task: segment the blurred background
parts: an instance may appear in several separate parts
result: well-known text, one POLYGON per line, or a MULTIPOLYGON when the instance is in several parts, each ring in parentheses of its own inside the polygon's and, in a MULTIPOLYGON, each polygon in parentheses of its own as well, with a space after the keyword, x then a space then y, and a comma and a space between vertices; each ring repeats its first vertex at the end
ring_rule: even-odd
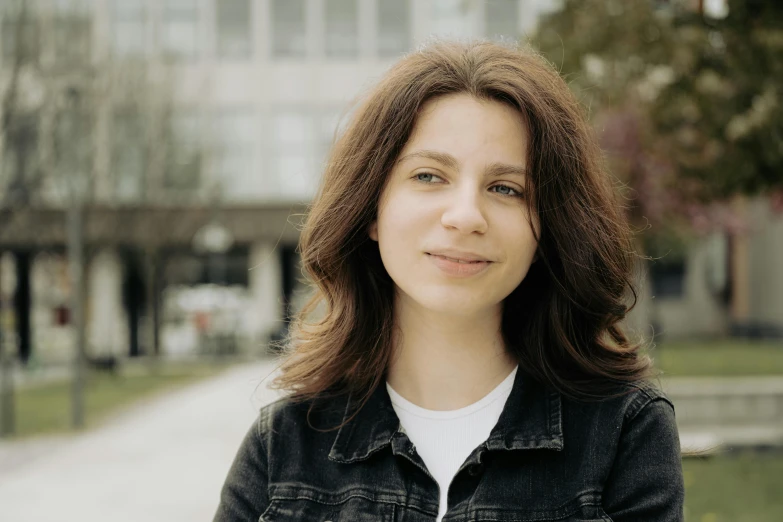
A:
POLYGON ((276 396, 265 388, 277 358, 269 343, 285 335, 287 319, 307 295, 296 250, 299 224, 318 185, 325 157, 359 96, 400 56, 434 36, 528 41, 556 65, 587 109, 636 232, 640 292, 627 326, 655 345, 649 350, 663 374, 661 383, 675 403, 683 448, 699 452, 684 459, 687 521, 783 521, 783 58, 783 2, 771 0, 0 0, 0 520, 209 520, 216 509, 220 487, 242 436, 261 406, 276 396))

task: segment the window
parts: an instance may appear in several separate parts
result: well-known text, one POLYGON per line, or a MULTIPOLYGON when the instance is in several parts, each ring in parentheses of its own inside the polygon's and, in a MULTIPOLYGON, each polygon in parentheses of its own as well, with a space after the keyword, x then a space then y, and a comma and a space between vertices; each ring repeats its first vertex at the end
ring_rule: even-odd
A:
POLYGON ((4 63, 9 65, 19 60, 23 63, 37 63, 40 56, 40 28, 36 14, 28 4, 25 9, 21 9, 21 0, 5 2, 0 7, 0 14, 2 18, 2 51, 4 63))
POLYGON ((358 55, 358 8, 356 0, 326 0, 326 55, 330 57, 354 57, 358 55))
POLYGON ((194 190, 200 187, 201 180, 201 168, 203 161, 201 132, 202 132, 201 118, 199 113, 195 111, 182 111, 172 116, 169 140, 167 168, 162 182, 165 188, 194 190))
POLYGON ((408 51, 410 39, 410 23, 409 2, 406 0, 378 0, 378 54, 382 57, 393 57, 408 51))
POLYGON ((685 259, 681 258, 677 259, 669 259, 663 258, 655 261, 650 264, 650 276, 653 293, 657 298, 678 298, 683 297, 684 293, 685 265, 685 259))
POLYGON ((519 0, 486 0, 485 5, 485 35, 490 38, 496 39, 505 38, 517 39, 519 36, 518 19, 519 21, 519 0))
POLYGON ((165 54, 174 59, 193 59, 197 54, 198 0, 165 0, 163 12, 163 46, 165 54))
POLYGON ((2 166, 3 172, 0 179, 9 184, 0 187, 10 201, 20 200, 27 201, 35 187, 35 180, 39 174, 39 155, 37 150, 39 134, 37 114, 20 114, 16 113, 9 118, 7 130, 4 140, 4 149, 2 157, 2 166))
POLYGON ((328 110, 321 113, 317 118, 316 155, 319 162, 325 160, 332 147, 343 131, 348 118, 342 111, 336 110, 328 110))
POLYGON ((315 158, 319 153, 316 134, 314 118, 310 115, 305 113, 292 111, 278 114, 272 117, 272 128, 274 133, 275 153, 275 170, 281 193, 294 199, 303 200, 312 196, 315 192, 317 181, 315 165, 315 158))
POLYGON ((250 0, 218 0, 216 4, 217 14, 217 55, 223 58, 246 58, 250 56, 252 47, 250 0))
POLYGON ((86 63, 90 61, 91 44, 92 38, 93 0, 55 0, 54 29, 54 46, 58 61, 62 61, 86 63))
POLYGON ((462 0, 433 0, 432 7, 432 34, 457 38, 464 38, 473 36, 476 17, 475 6, 479 5, 472 2, 466 2, 462 0))
POLYGON ((92 172, 91 159, 93 154, 92 131, 92 118, 88 111, 81 109, 74 108, 64 110, 55 115, 54 154, 56 162, 56 172, 64 179, 68 191, 72 190, 84 197, 91 188, 89 181, 92 172))
POLYGON ((111 7, 111 16, 113 28, 112 33, 112 45, 114 54, 120 56, 143 56, 146 52, 146 36, 147 20, 145 12, 145 0, 113 0, 111 7))
POLYGON ((291 58, 300 58, 306 56, 306 35, 305 0, 273 0, 271 5, 272 13, 272 53, 274 57, 291 58))
POLYGON ((561 10, 564 6, 564 0, 534 0, 532 3, 534 7, 534 11, 540 16, 550 14, 561 10))
POLYGON ((256 118, 254 111, 236 109, 217 114, 214 119, 212 127, 214 132, 213 139, 214 149, 211 153, 211 176, 222 189, 222 194, 226 199, 234 201, 240 200, 245 201, 254 199, 264 194, 265 190, 263 179, 259 174, 256 158, 256 140, 259 133, 256 118))
POLYGON ((135 110, 117 110, 114 115, 112 133, 112 172, 114 191, 114 195, 118 201, 125 202, 139 201, 143 196, 146 167, 146 157, 144 144, 145 132, 141 115, 135 110))

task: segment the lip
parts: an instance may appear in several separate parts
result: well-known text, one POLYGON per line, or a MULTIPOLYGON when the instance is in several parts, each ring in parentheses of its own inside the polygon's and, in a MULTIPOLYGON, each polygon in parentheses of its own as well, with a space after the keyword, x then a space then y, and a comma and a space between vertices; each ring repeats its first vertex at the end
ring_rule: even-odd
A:
POLYGON ((491 261, 481 260, 476 260, 468 262, 461 262, 456 259, 436 254, 427 253, 428 257, 439 270, 444 274, 450 277, 459 278, 463 278, 475 276, 487 270, 492 263, 491 261))
POLYGON ((462 251, 451 249, 438 249, 440 250, 427 251, 426 253, 432 256, 437 256, 447 258, 456 261, 475 262, 480 261, 487 262, 491 262, 491 260, 485 257, 475 253, 462 251))

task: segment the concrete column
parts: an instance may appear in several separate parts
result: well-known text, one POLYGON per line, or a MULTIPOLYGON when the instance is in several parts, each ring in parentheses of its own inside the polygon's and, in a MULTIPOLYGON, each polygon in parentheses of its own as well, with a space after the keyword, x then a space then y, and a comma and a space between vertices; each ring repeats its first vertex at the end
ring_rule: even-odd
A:
POLYGON ((52 253, 42 252, 35 256, 31 262, 32 322, 33 343, 32 356, 39 364, 67 364, 72 358, 74 338, 74 332, 71 324, 69 295, 71 291, 67 260, 65 253, 52 253))
MULTIPOLYGON (((731 319, 734 324, 746 324, 750 318, 750 296, 749 273, 750 268, 749 257, 749 247, 750 239, 747 231, 738 231, 733 234, 731 245, 732 300, 731 305, 731 319)), ((741 219, 747 219, 747 201, 745 197, 739 196, 733 201, 733 206, 737 215, 741 219)))
POLYGON ((100 250, 91 261, 87 275, 87 331, 88 345, 90 349, 88 353, 93 356, 121 356, 129 351, 128 341, 129 337, 127 316, 123 306, 122 297, 123 265, 119 255, 114 249, 107 249, 100 250))
POLYGON ((249 315, 247 322, 250 336, 258 350, 265 350, 267 341, 270 334, 282 326, 283 314, 283 288, 281 258, 280 253, 273 243, 259 242, 251 246, 249 258, 249 285, 252 305, 248 311, 249 315))

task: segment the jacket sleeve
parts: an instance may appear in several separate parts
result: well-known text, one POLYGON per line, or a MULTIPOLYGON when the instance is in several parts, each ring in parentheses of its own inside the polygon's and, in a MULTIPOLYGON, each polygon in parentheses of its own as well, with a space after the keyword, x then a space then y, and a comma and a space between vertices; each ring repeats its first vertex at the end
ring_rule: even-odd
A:
POLYGON ((624 422, 615 461, 604 489, 603 498, 604 511, 616 522, 682 522, 684 518, 684 487, 679 439, 673 405, 662 396, 651 398, 624 422))
POLYGON ((264 408, 257 420, 250 428, 243 440, 235 457, 221 491, 219 504, 213 522, 221 522, 258 521, 268 504, 267 481, 268 459, 264 435, 263 421, 266 412, 264 408))

